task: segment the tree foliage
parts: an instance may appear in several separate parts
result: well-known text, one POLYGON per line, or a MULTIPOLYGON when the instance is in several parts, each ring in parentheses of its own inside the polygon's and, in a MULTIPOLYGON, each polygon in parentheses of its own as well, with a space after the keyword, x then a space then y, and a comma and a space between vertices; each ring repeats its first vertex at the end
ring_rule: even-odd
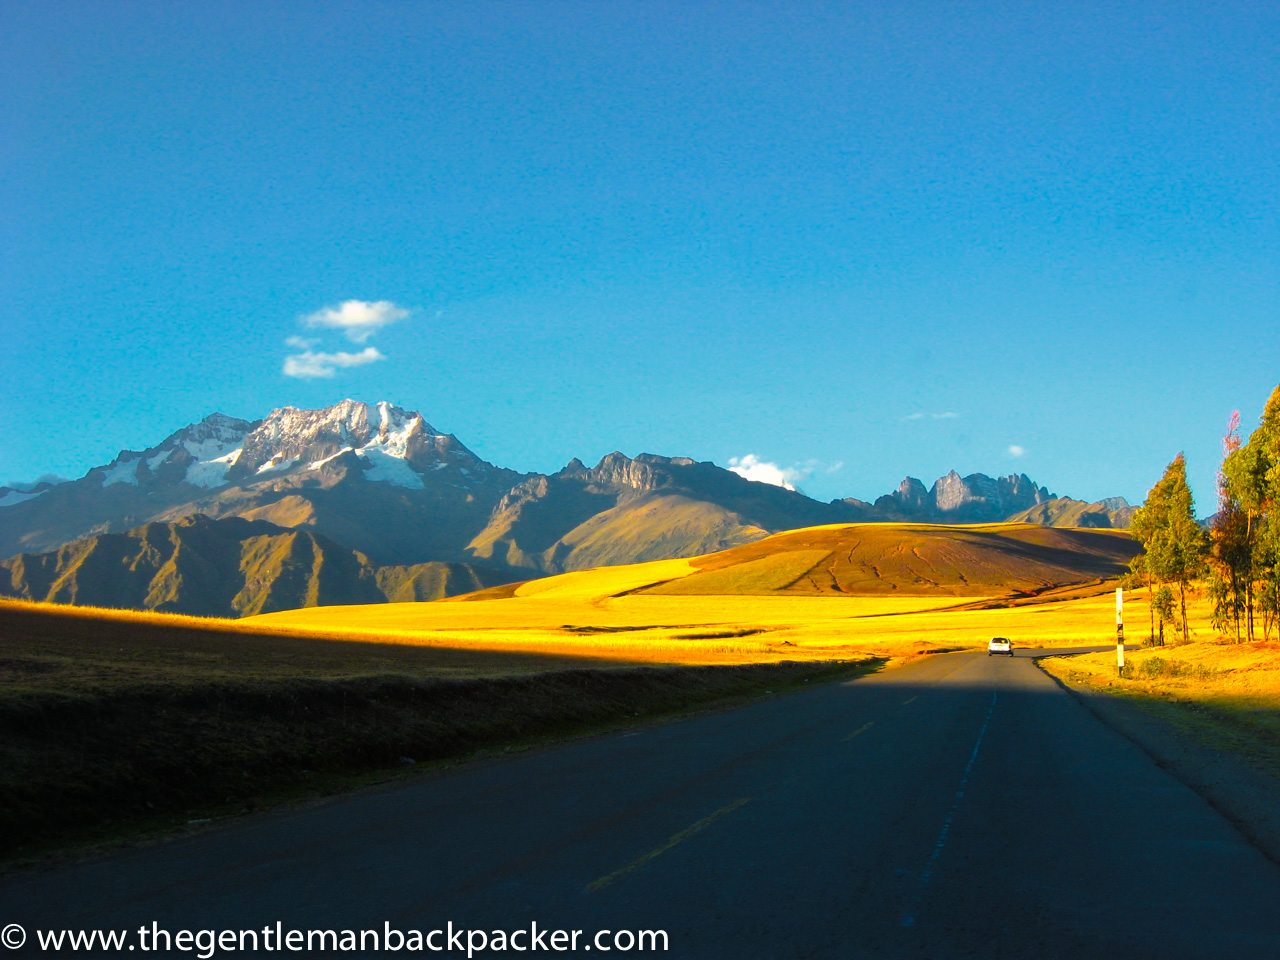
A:
POLYGON ((1195 518, 1193 497, 1186 478, 1186 460, 1180 452, 1166 469, 1160 481, 1151 489, 1143 506, 1136 511, 1131 521, 1130 532, 1143 543, 1145 554, 1142 564, 1154 580, 1166 584, 1176 584, 1178 588, 1181 626, 1184 641, 1190 640, 1186 611, 1186 587, 1204 572, 1204 557, 1208 550, 1208 536, 1195 518))
POLYGON ((1241 443, 1238 431, 1238 414, 1233 417, 1223 447, 1224 457, 1219 477, 1219 510, 1211 527, 1210 592, 1214 602, 1214 624, 1224 635, 1232 634, 1236 640, 1268 639, 1273 632, 1280 632, 1280 385, 1269 397, 1259 424, 1246 443, 1241 443))

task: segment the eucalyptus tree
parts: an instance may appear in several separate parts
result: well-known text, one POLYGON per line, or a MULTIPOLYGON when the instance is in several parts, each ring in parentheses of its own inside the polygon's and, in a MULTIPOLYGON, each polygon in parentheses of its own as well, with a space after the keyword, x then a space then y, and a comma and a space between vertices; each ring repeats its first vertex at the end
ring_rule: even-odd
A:
POLYGON ((1222 561, 1243 583, 1247 639, 1255 639, 1254 611, 1260 607, 1263 613, 1264 636, 1280 615, 1280 518, 1280 429, 1280 386, 1276 387, 1268 400, 1258 426, 1244 445, 1236 443, 1234 449, 1227 451, 1221 469, 1227 498, 1241 517, 1232 518, 1233 526, 1223 525, 1220 547, 1214 553, 1222 553, 1222 561))
POLYGON ((1194 516, 1194 500, 1186 478, 1185 456, 1180 452, 1166 469, 1164 475, 1150 491, 1142 507, 1134 514, 1129 531, 1144 544, 1145 560, 1155 580, 1164 583, 1176 584, 1178 588, 1181 626, 1184 641, 1189 641, 1189 627, 1186 609, 1186 590, 1188 583, 1201 575, 1205 568, 1204 557, 1208 550, 1208 536, 1194 516))

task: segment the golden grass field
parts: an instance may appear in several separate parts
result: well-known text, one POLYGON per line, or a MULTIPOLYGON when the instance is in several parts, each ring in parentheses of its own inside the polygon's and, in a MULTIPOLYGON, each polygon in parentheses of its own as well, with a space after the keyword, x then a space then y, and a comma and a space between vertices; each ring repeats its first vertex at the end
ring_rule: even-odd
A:
MULTIPOLYGON (((844 658, 866 655, 897 657, 939 650, 982 647, 992 635, 1007 635, 1023 646, 1057 646, 1107 642, 1113 629, 1112 598, 1103 579, 1088 579, 1098 562, 1103 570, 1119 569, 1112 555, 1089 556, 1085 572, 1062 567, 1060 539, 1081 534, 1109 551, 1117 541, 1114 532, 1070 532, 1010 524, 957 528, 880 524, 813 528, 783 534, 708 557, 660 561, 575 572, 433 604, 388 604, 301 609, 247 618, 245 626, 339 637, 480 650, 507 650, 646 663, 696 664, 844 658), (901 542, 929 538, 950 553, 946 566, 935 553, 907 547, 892 576, 878 578, 865 595, 824 588, 838 576, 862 585, 868 576, 851 561, 857 546, 875 538, 901 542), (1031 604, 1034 590, 1047 591, 1074 576, 1084 597, 1031 604), (997 587, 994 539, 1006 566, 1022 565, 1016 590, 997 587), (924 570, 940 581, 942 589, 927 593, 919 583, 924 570), (957 537, 981 541, 974 550, 956 552, 957 537), (1030 605, 975 610, 983 605, 1011 604, 1011 596, 1030 605), (1048 547, 1017 540, 1008 545, 1009 536, 1048 540, 1048 547), (814 570, 822 571, 821 587, 806 586, 814 570), (898 579, 911 586, 897 595, 891 591, 898 579), (709 578, 719 592, 706 592, 709 578)), ((875 545, 887 557, 899 548, 875 545)))
POLYGON ((94 634, 113 638, 101 652, 104 660, 121 661, 99 672, 104 677, 140 676, 163 660, 164 673, 262 673, 309 675, 398 671, 447 675, 516 672, 588 664, 717 664, 907 656, 940 650, 982 647, 992 635, 1008 636, 1019 646, 1067 646, 1111 641, 1113 620, 1109 582, 1135 548, 1131 539, 1113 531, 1066 530, 1025 524, 992 524, 957 527, 870 523, 793 530, 709 556, 605 567, 494 588, 445 602, 312 607, 234 620, 8 603, 0 611, 42 611, 49 616, 45 634, 84 638, 72 656, 52 652, 38 670, 87 659, 94 634), (151 660, 134 671, 124 660, 151 660))

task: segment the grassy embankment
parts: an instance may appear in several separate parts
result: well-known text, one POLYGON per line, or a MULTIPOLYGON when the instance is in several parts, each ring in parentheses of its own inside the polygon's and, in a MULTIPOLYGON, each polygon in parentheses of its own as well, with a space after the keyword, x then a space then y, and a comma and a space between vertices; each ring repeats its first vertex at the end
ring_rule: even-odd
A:
MULTIPOLYGON (((1140 647, 1126 643, 1126 667, 1123 676, 1118 676, 1114 651, 1069 658, 1048 658, 1040 663, 1058 678, 1126 698, 1207 745, 1240 755, 1271 775, 1280 776, 1280 642, 1236 643, 1219 639, 1209 621, 1210 603, 1197 589, 1188 610, 1193 642, 1185 643, 1167 627, 1165 647, 1140 647)), ((1136 592, 1127 606, 1126 631, 1130 641, 1148 634, 1148 610, 1145 590, 1136 592)))
POLYGON ((506 750, 789 688, 805 682, 866 672, 878 662, 751 664, 723 667, 639 666, 632 660, 413 644, 339 640, 256 629, 244 622, 0 603, 0 859, 34 854, 45 848, 173 830, 195 821, 234 815, 285 800, 315 796, 410 773, 422 763, 506 750))

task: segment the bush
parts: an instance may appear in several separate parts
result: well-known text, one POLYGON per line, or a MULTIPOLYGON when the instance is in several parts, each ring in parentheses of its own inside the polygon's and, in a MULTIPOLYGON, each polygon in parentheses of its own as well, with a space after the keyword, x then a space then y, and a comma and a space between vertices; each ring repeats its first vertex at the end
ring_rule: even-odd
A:
POLYGON ((1216 675, 1217 670, 1202 664, 1190 664, 1174 660, 1169 660, 1159 657, 1151 657, 1144 660, 1127 663, 1121 675, 1124 679, 1139 679, 1146 680, 1179 678, 1183 677, 1206 681, 1216 675))

